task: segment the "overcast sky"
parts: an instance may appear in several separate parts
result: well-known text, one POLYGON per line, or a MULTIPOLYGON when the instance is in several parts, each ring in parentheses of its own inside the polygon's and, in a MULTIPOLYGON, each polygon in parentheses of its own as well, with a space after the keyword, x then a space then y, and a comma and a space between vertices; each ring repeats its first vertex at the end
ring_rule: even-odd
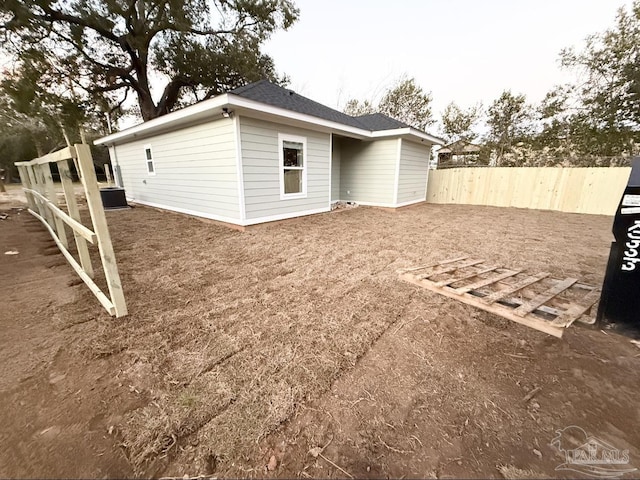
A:
POLYGON ((464 107, 481 101, 486 107, 505 89, 525 94, 530 101, 540 101, 550 88, 572 77, 560 69, 557 56, 562 48, 572 46, 580 47, 588 35, 602 31, 614 25, 616 12, 622 5, 631 6, 631 0, 363 0, 296 0, 301 18, 289 31, 277 33, 266 45, 265 52, 273 56, 277 68, 291 77, 291 88, 301 94, 339 110, 349 98, 378 100, 386 88, 403 74, 414 77, 423 89, 432 93, 435 118, 451 100, 464 107))

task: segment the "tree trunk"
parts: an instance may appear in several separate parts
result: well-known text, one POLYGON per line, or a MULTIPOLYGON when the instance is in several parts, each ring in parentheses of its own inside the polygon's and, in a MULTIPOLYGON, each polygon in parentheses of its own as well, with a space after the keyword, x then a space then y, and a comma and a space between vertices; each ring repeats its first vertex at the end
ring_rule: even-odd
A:
POLYGON ((162 96, 157 106, 157 112, 158 116, 164 115, 170 112, 177 102, 182 88, 188 86, 190 83, 189 79, 182 75, 178 75, 169 82, 165 88, 162 96))
POLYGON ((138 92, 138 102, 140 107, 140 111, 143 121, 148 121, 158 117, 159 116, 156 105, 151 97, 150 93, 146 92, 138 92))
POLYGON ((32 137, 34 144, 36 148, 36 152, 38 157, 41 157, 45 155, 45 152, 39 135, 35 134, 32 133, 31 137, 32 137))
POLYGON ((141 114, 144 121, 148 121, 158 117, 161 115, 152 97, 146 68, 147 64, 147 59, 146 52, 139 52, 139 57, 132 60, 134 64, 137 75, 137 87, 135 88, 137 95, 141 114))
POLYGON ((58 120, 58 124, 66 143, 68 147, 71 147, 72 145, 71 141, 68 135, 64 126, 60 120, 58 120))

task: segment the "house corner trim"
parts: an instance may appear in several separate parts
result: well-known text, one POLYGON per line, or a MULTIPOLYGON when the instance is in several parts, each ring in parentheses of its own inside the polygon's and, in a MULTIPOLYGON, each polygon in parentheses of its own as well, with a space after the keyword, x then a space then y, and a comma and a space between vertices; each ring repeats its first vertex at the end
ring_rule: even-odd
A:
POLYGON ((400 166, 402 146, 402 138, 398 138, 398 142, 396 158, 395 173, 394 188, 393 201, 393 205, 398 205, 399 182, 400 166))
POLYGON ((233 118, 236 147, 236 167, 237 169, 236 173, 238 185, 238 199, 240 219, 240 223, 244 224, 246 217, 245 197, 243 172, 242 151, 241 137, 240 120, 240 116, 236 113, 233 118))

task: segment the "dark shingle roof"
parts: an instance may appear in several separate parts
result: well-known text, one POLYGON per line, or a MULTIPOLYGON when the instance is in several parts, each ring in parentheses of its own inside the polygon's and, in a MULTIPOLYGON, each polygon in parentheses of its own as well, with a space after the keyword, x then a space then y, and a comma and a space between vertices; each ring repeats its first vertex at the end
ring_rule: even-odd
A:
POLYGON ((385 130, 410 127, 410 126, 400 121, 380 113, 371 114, 355 117, 359 121, 367 127, 367 129, 374 131, 385 130))
POLYGON ((385 130, 408 127, 408 125, 380 113, 354 117, 333 109, 300 95, 289 89, 283 88, 266 80, 262 80, 230 91, 229 93, 273 106, 354 127, 371 131, 385 130))

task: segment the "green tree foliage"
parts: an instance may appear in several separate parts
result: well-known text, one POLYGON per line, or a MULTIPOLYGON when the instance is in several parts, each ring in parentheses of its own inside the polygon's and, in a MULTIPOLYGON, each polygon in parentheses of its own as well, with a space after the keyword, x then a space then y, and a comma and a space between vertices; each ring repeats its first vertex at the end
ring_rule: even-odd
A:
POLYGON ((346 114, 353 116, 360 116, 375 113, 376 109, 372 103, 368 100, 360 101, 356 99, 350 99, 346 104, 343 110, 346 114))
POLYGON ((50 137, 66 139, 66 143, 76 142, 83 136, 85 127, 105 119, 93 103, 83 101, 67 87, 55 84, 55 80, 39 71, 35 66, 36 62, 25 61, 22 67, 16 70, 15 74, 7 74, 0 82, 0 90, 5 97, 4 103, 12 113, 13 117, 27 119, 21 123, 33 132, 34 141, 37 149, 42 150, 40 143, 42 133, 45 129, 50 137))
POLYGON ((514 95, 509 90, 505 90, 488 108, 486 121, 489 128, 489 134, 488 139, 491 146, 495 148, 497 155, 497 165, 502 164, 506 154, 514 152, 514 148, 520 143, 524 142, 531 133, 532 125, 532 112, 530 106, 526 102, 526 97, 522 94, 514 95))
POLYGON ((36 144, 40 148, 42 154, 51 141, 46 127, 40 121, 14 111, 11 105, 11 99, 5 94, 0 91, 0 168, 6 170, 8 179, 15 177, 17 173, 13 162, 28 160, 37 157, 36 144))
POLYGON ((545 97, 537 108, 537 114, 540 122, 539 132, 532 138, 532 147, 538 151, 546 150, 553 156, 559 157, 570 156, 573 152, 573 145, 571 141, 571 117, 569 105, 574 91, 573 87, 568 86, 558 86, 547 93, 545 97))
POLYGON ((412 78, 400 80, 392 87, 387 91, 381 100, 378 108, 380 112, 418 129, 423 130, 434 123, 431 106, 432 98, 430 94, 425 92, 412 78))
POLYGON ((298 11, 290 0, 6 0, 0 4, 0 29, 5 35, 4 50, 22 62, 23 69, 28 64, 42 73, 46 83, 38 83, 42 90, 60 96, 60 89, 73 89, 73 94, 64 97, 77 105, 91 103, 107 110, 119 105, 128 93, 134 93, 143 119, 149 120, 167 113, 184 102, 206 98, 250 81, 265 78, 284 83, 284 78, 277 75, 271 58, 261 53, 261 45, 275 30, 288 28, 298 19, 298 11), (158 95, 154 97, 154 84, 162 81, 158 95))
POLYGON ((460 140, 472 141, 477 135, 473 130, 479 121, 482 114, 482 109, 480 105, 471 106, 467 109, 463 109, 453 102, 447 105, 441 115, 442 132, 448 144, 460 140))
POLYGON ((560 57, 562 66, 575 72, 578 80, 571 84, 558 86, 548 93, 539 108, 539 116, 542 125, 540 133, 534 140, 534 147, 558 157, 569 155, 573 157, 572 164, 596 165, 603 157, 627 156, 639 153, 640 143, 640 1, 636 0, 629 11, 622 7, 618 12, 614 27, 588 37, 583 50, 566 49, 561 52, 560 57))
POLYGON ((37 154, 31 132, 27 130, 19 128, 13 128, 8 131, 4 130, 0 131, 0 169, 4 169, 7 173, 6 174, 7 183, 13 179, 17 178, 17 170, 14 165, 14 162, 26 161, 37 157, 37 154))
POLYGON ((560 57, 563 66, 577 71, 582 80, 576 88, 582 103, 588 110, 595 126, 621 129, 640 126, 640 0, 635 0, 629 13, 623 6, 618 12, 615 26, 603 32, 589 36, 583 50, 566 49, 561 52, 560 57))
POLYGON ((417 129, 424 130, 433 123, 431 104, 432 100, 431 95, 418 86, 413 78, 408 79, 403 77, 392 86, 387 89, 378 105, 368 100, 360 101, 356 99, 350 99, 343 108, 344 113, 354 116, 359 116, 379 112, 401 121, 417 129))
POLYGON ((576 92, 576 87, 572 85, 565 85, 556 87, 547 94, 538 108, 539 122, 539 130, 532 140, 532 148, 546 158, 546 164, 552 164, 569 161, 573 165, 589 166, 598 164, 599 158, 616 156, 622 154, 625 147, 625 140, 618 129, 605 125, 598 125, 593 120, 592 114, 585 108, 576 92))
MULTIPOLYGON (((16 78, 9 76, 0 83, 0 168, 4 168, 9 174, 9 178, 17 178, 17 171, 14 166, 14 162, 30 160, 71 143, 77 143, 84 140, 91 141, 97 134, 90 131, 96 127, 88 118, 87 112, 92 110, 63 97, 51 96, 42 91, 26 76, 16 78)), ((95 146, 93 150, 94 158, 99 168, 109 160, 105 150, 95 146)))

